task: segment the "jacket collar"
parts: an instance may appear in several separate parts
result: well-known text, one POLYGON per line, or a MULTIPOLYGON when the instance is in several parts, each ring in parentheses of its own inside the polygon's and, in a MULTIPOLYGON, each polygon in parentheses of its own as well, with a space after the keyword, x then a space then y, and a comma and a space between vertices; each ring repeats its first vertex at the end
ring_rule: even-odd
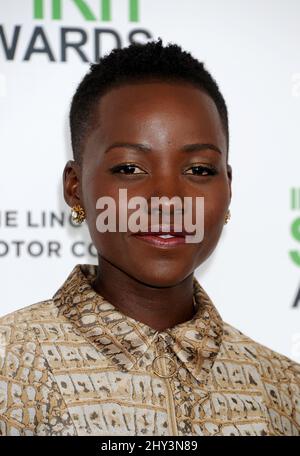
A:
POLYGON ((91 283, 97 273, 98 266, 89 264, 78 264, 73 269, 63 284, 53 296, 54 303, 59 308, 59 312, 74 323, 87 339, 95 346, 101 349, 101 353, 110 357, 110 361, 117 364, 119 369, 125 371, 132 369, 154 341, 160 338, 164 339, 169 347, 177 356, 197 381, 204 383, 212 367, 221 345, 223 333, 223 322, 218 312, 210 299, 195 277, 193 279, 194 298, 196 305, 196 312, 191 320, 180 323, 163 331, 157 330, 122 313, 111 303, 107 301, 91 287, 91 283))

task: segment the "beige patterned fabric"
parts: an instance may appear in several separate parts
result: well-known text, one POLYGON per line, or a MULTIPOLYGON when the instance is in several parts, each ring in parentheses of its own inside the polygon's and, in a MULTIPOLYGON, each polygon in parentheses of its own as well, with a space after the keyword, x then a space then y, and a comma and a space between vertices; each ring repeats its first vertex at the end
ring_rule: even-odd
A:
POLYGON ((64 283, 51 299, 18 310, 0 319, 0 435, 95 435, 102 436, 125 435, 158 436, 267 435, 300 435, 300 365, 254 341, 223 321, 210 299, 195 277, 193 282, 196 312, 192 319, 165 330, 158 331, 121 313, 113 304, 107 301, 92 288, 91 283, 97 272, 97 265, 76 265, 64 283))

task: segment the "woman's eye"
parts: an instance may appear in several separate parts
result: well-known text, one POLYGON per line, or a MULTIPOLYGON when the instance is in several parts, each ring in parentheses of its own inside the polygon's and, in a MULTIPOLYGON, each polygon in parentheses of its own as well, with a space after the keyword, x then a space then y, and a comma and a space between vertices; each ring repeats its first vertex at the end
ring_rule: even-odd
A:
POLYGON ((190 168, 186 171, 186 174, 198 175, 205 176, 212 175, 216 174, 216 169, 212 167, 202 166, 203 165, 198 165, 190 168))
POLYGON ((116 166, 111 169, 112 173, 117 173, 129 175, 127 174, 145 174, 145 172, 140 169, 140 168, 133 164, 123 164, 125 165, 120 165, 116 166))

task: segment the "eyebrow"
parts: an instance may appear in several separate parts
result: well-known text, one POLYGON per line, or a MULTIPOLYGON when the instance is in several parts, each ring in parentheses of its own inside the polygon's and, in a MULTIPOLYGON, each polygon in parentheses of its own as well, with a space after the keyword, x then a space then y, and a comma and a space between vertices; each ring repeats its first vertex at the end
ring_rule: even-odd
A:
MULTIPOLYGON (((182 147, 183 148, 178 149, 183 152, 195 152, 205 150, 213 150, 217 152, 222 155, 222 151, 216 146, 214 144, 208 143, 195 143, 193 144, 187 144, 182 147)), ((144 145, 146 144, 136 143, 120 142, 116 142, 112 144, 105 150, 104 154, 108 152, 112 149, 116 147, 121 147, 128 148, 136 150, 140 152, 150 152, 152 151, 151 147, 144 145)))

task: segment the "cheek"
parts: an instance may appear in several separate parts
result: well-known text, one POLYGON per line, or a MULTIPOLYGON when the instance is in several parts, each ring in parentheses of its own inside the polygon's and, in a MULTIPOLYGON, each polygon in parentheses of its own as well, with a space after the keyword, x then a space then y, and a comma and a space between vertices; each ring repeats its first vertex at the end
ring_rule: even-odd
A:
POLYGON ((101 212, 106 209, 97 209, 97 202, 99 198, 110 197, 115 201, 115 195, 111 190, 114 188, 105 185, 100 176, 95 178, 88 182, 83 182, 83 200, 84 206, 86 210, 86 220, 90 234, 92 240, 97 250, 102 251, 106 244, 111 245, 113 238, 111 237, 116 235, 116 233, 102 233, 98 231, 96 223, 97 223, 97 218, 101 212))
POLYGON ((100 173, 94 176, 89 180, 83 178, 82 184, 83 192, 83 201, 87 214, 89 220, 95 219, 99 212, 96 206, 98 199, 106 197, 111 198, 117 202, 118 194, 117 189, 103 178, 100 173))
POLYGON ((229 203, 229 194, 228 187, 224 185, 219 185, 221 186, 216 186, 215 191, 207 194, 204 198, 204 221, 205 229, 207 233, 214 233, 219 234, 224 224, 226 211, 229 203))
POLYGON ((210 198, 205 198, 204 205, 204 211, 205 221, 207 221, 207 223, 217 223, 219 219, 220 221, 222 218, 226 210, 226 200, 223 196, 223 198, 219 197, 214 199, 210 198))
POLYGON ((91 234, 92 240, 98 252, 102 253, 106 258, 110 258, 119 257, 122 250, 123 240, 124 233, 111 233, 113 232, 99 233, 96 228, 95 231, 91 234))

